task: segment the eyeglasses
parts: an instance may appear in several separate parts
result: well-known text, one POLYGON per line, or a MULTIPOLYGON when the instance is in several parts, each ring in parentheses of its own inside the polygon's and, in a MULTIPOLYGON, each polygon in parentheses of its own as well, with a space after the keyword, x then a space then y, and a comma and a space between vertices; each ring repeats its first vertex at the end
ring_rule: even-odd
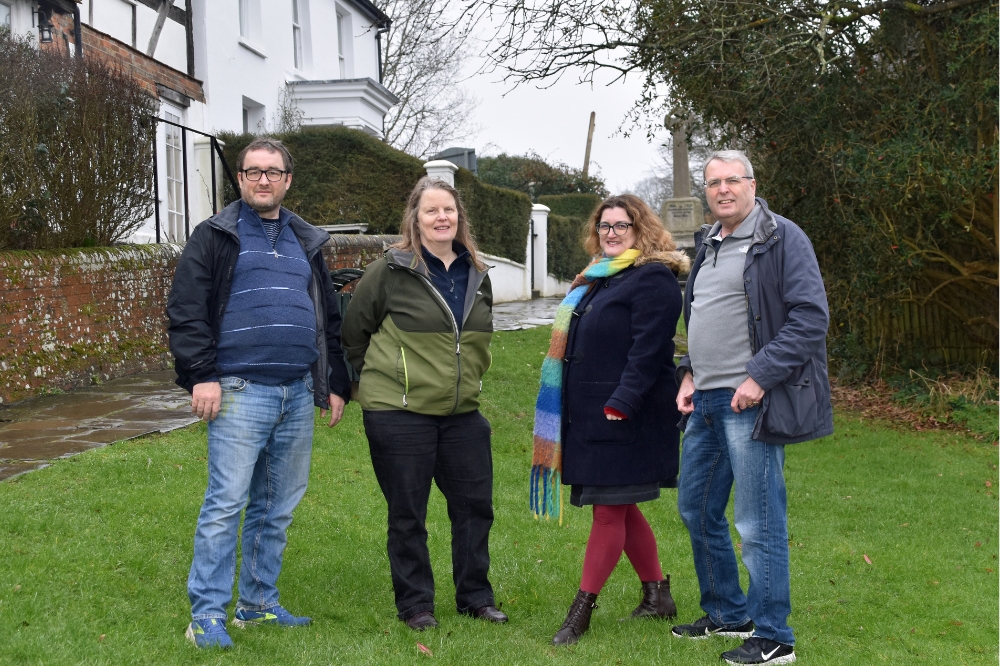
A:
POLYGON ((258 182, 261 178, 262 174, 266 174, 268 181, 275 182, 281 179, 288 171, 273 169, 264 170, 251 168, 252 169, 246 169, 242 172, 249 181, 258 182))
MULTIPOLYGON (((752 180, 755 178, 749 176, 733 176, 725 179, 724 182, 731 188, 739 186, 743 179, 752 180)), ((721 186, 723 180, 719 179, 711 179, 703 183, 706 189, 715 189, 721 186)))
POLYGON ((597 230, 600 235, 608 235, 612 228, 616 236, 624 235, 633 224, 629 223, 620 222, 613 225, 605 222, 601 222, 596 225, 597 230))

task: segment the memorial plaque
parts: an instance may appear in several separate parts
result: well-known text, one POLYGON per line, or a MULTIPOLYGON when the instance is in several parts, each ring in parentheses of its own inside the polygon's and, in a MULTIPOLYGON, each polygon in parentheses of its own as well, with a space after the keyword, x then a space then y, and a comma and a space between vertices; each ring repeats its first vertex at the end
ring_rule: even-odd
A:
POLYGON ((661 218, 665 226, 671 233, 675 242, 679 247, 686 248, 694 246, 694 234, 704 222, 704 216, 702 203, 699 198, 691 197, 667 199, 663 204, 661 211, 661 218))

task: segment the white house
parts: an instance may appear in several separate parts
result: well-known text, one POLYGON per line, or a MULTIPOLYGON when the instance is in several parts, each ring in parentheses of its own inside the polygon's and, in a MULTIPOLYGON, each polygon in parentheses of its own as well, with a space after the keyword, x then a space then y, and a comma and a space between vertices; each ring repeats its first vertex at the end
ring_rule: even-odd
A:
MULTIPOLYGON (((158 212, 130 239, 134 242, 184 241, 192 227, 213 213, 212 152, 208 136, 222 131, 263 133, 280 128, 282 116, 296 119, 304 125, 346 125, 382 138, 384 115, 399 100, 380 83, 380 39, 390 26, 390 19, 367 0, 65 0, 0 0, 0 24, 70 55, 105 59, 125 67, 160 103, 161 122, 156 150, 158 212)), ((220 193, 224 175, 221 161, 215 160, 215 192, 220 193)))

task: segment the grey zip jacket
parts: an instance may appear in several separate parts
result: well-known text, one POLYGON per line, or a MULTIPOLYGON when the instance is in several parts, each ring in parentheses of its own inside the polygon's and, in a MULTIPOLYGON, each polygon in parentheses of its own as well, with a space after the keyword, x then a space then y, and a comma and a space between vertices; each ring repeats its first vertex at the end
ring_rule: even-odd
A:
MULTIPOLYGON (((755 440, 776 444, 793 444, 823 437, 833 433, 833 419, 826 351, 826 337, 829 324, 828 304, 825 289, 813 247, 805 233, 793 222, 770 211, 765 200, 756 197, 764 212, 764 218, 755 232, 744 268, 744 287, 747 300, 747 328, 753 356, 744 368, 765 392, 752 436, 755 440)), ((722 225, 717 223, 702 226, 703 246, 699 249, 685 288, 683 314, 686 325, 690 318, 694 284, 706 254, 705 246, 722 225)), ((687 372, 694 374, 689 356, 684 356, 677 365, 678 384, 687 372)))

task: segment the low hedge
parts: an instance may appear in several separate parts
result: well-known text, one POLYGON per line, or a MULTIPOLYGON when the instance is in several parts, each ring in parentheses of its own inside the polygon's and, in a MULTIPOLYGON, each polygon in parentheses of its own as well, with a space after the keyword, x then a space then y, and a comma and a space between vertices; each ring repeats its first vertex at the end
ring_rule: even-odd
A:
POLYGON ((584 249, 583 242, 587 229, 587 219, 563 216, 550 213, 548 217, 547 236, 547 252, 548 272, 560 279, 570 281, 590 262, 591 258, 584 249))
POLYGON ((589 218, 595 209, 603 200, 600 196, 590 193, 574 193, 558 195, 546 195, 538 197, 538 203, 549 207, 552 214, 567 217, 573 217, 585 220, 589 218))
MULTIPOLYGON (((295 161, 294 180, 285 201, 286 206, 314 224, 367 223, 369 234, 396 234, 405 210, 406 200, 415 183, 425 174, 422 161, 394 148, 361 131, 342 127, 328 128, 305 128, 297 132, 277 135, 289 149, 295 161)), ((525 258, 527 233, 531 204, 527 195, 483 184, 469 171, 462 169, 456 175, 456 183, 467 209, 473 233, 482 251, 523 263, 525 258)), ((225 141, 226 160, 234 171, 238 153, 256 137, 250 134, 227 134, 219 137, 225 141)), ((227 201, 233 200, 237 195, 227 186, 227 201)))

